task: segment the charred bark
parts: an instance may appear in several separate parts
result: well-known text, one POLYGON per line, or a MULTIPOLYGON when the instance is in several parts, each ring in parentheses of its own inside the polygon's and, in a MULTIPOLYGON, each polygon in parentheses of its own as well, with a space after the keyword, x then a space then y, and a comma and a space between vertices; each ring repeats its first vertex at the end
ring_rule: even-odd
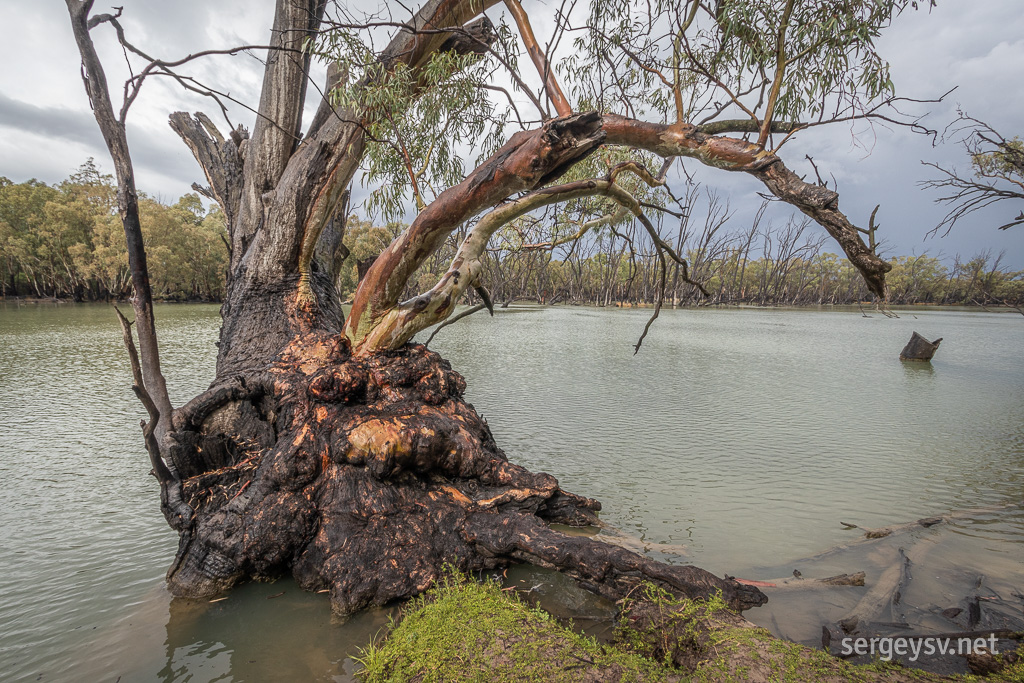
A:
POLYGON ((552 475, 532 473, 509 462, 495 442, 487 425, 462 398, 466 382, 438 355, 419 345, 365 357, 353 356, 345 336, 320 332, 293 341, 267 370, 262 380, 230 383, 178 412, 178 447, 196 454, 201 450, 221 454, 182 481, 183 496, 196 514, 192 530, 182 535, 179 559, 167 574, 171 591, 180 596, 207 597, 248 578, 266 579, 289 573, 307 590, 330 590, 333 609, 342 614, 416 594, 430 585, 449 563, 464 571, 491 569, 519 560, 559 569, 599 593, 620 598, 645 579, 691 598, 720 592, 735 610, 762 604, 766 598, 755 588, 719 578, 695 567, 672 567, 593 539, 567 536, 548 528, 549 521, 578 526, 596 523, 597 502, 562 490, 552 475), (247 442, 237 441, 238 433, 257 435, 247 442))

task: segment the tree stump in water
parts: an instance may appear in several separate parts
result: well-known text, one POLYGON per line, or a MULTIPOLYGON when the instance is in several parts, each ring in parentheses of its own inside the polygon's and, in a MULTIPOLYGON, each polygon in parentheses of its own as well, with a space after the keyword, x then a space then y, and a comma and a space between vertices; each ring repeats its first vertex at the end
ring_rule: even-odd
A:
POLYGON ((930 342, 915 331, 910 340, 901 352, 900 357, 900 361, 921 361, 926 362, 931 360, 938 348, 943 338, 936 339, 934 342, 930 342))

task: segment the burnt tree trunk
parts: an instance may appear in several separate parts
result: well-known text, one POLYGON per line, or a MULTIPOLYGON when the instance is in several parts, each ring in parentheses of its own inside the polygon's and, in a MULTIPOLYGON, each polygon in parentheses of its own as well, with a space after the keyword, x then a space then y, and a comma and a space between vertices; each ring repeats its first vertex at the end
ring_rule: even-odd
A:
MULTIPOLYGON (((481 417, 463 399, 465 381, 438 355, 410 342, 416 331, 446 318, 469 287, 477 287, 487 240, 501 225, 540 206, 593 195, 610 197, 657 236, 636 200, 614 181, 617 173, 630 171, 652 186, 661 182, 636 164, 620 164, 603 178, 550 186, 568 169, 607 143, 646 149, 664 156, 690 156, 710 165, 748 173, 827 228, 881 296, 887 265, 866 248, 828 190, 805 184, 763 148, 684 125, 651 124, 597 112, 571 114, 563 97, 555 102, 559 115, 538 129, 519 132, 461 183, 441 193, 362 274, 350 316, 345 320, 335 285, 342 260, 347 191, 363 156, 369 108, 335 111, 324 101, 303 135, 302 112, 310 54, 303 46, 319 29, 325 0, 278 0, 258 119, 251 135, 240 126, 225 138, 205 115, 173 114, 171 124, 192 150, 209 182, 197 189, 220 204, 228 220, 230 261, 215 381, 206 392, 175 409, 167 396, 159 361, 124 123, 130 98, 116 117, 89 32, 110 23, 124 40, 116 15, 89 16, 92 0, 66 0, 83 60, 88 92, 118 169, 122 217, 130 249, 140 350, 137 355, 128 322, 123 321, 137 393, 151 415, 143 436, 161 486, 162 510, 181 540, 166 581, 175 595, 205 598, 249 578, 270 578, 290 572, 307 590, 330 590, 333 608, 342 613, 416 594, 431 584, 449 563, 463 570, 489 569, 522 560, 566 572, 597 592, 620 597, 644 580, 692 598, 718 591, 737 610, 764 603, 760 590, 692 567, 672 567, 600 541, 557 533, 547 524, 594 525, 599 502, 562 490, 554 477, 509 464, 481 417), (410 277, 455 229, 488 210, 472 228, 449 269, 433 289, 406 302, 398 300, 410 277)), ((495 36, 489 21, 473 19, 498 0, 430 0, 397 35, 366 78, 384 78, 398 63, 417 73, 439 49, 478 54, 495 36)))
POLYGON ((333 609, 343 613, 413 595, 429 587, 448 563, 462 570, 484 570, 521 560, 567 572, 597 592, 619 598, 644 579, 685 595, 700 596, 719 590, 736 610, 763 603, 760 591, 691 567, 671 567, 593 539, 564 535, 546 527, 549 521, 576 526, 596 523, 597 502, 562 490, 552 475, 535 474, 509 462, 494 441, 485 422, 462 397, 466 382, 441 357, 420 345, 407 345, 400 350, 353 357, 346 337, 317 330, 294 340, 265 371, 240 378, 222 394, 228 401, 216 407, 187 406, 178 416, 176 449, 196 466, 184 474, 183 496, 196 515, 191 529, 183 535, 179 557, 168 573, 168 585, 175 595, 205 598, 248 578, 271 578, 290 572, 306 590, 330 590, 333 609), (241 442, 235 434, 251 435, 241 442))

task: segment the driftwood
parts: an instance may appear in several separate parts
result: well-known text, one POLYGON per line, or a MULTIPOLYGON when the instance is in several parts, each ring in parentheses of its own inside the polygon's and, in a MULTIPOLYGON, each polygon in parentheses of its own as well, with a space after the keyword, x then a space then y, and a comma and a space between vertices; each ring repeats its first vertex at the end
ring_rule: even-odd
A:
POLYGON ((846 634, 858 633, 866 629, 866 625, 873 621, 883 621, 890 624, 906 623, 900 610, 903 593, 911 577, 910 569, 913 562, 919 562, 931 549, 932 545, 917 544, 911 550, 909 555, 903 548, 899 548, 897 561, 888 567, 860 600, 855 608, 838 622, 838 626, 846 634))
MULTIPOLYGON (((983 515, 1007 510, 1018 506, 1014 504, 1006 504, 986 507, 957 510, 946 514, 922 518, 914 521, 878 528, 870 528, 851 523, 840 521, 840 524, 849 529, 861 529, 864 533, 863 541, 870 541, 922 528, 926 528, 960 519, 970 519, 983 515)), ((843 545, 820 554, 814 557, 821 557, 838 549, 845 549, 848 545, 843 545)))
MULTIPOLYGON (((888 566, 870 586, 855 607, 837 622, 822 626, 822 645, 834 655, 849 656, 850 652, 840 652, 840 646, 844 639, 852 635, 869 638, 911 628, 905 614, 914 607, 904 604, 903 598, 913 577, 912 570, 915 565, 922 565, 936 543, 926 538, 915 541, 907 537, 897 546, 879 548, 889 554, 890 560, 883 560, 888 566)), ((985 637, 992 635, 999 639, 1020 639, 1024 621, 1016 616, 1020 606, 1009 604, 997 595, 977 595, 982 585, 983 577, 978 577, 971 595, 965 596, 958 606, 938 611, 934 608, 928 610, 962 627, 962 631, 922 635, 900 634, 901 639, 985 637)), ((918 529, 927 528, 956 519, 963 519, 1015 507, 1014 504, 958 511, 946 515, 924 518, 913 522, 875 529, 861 527, 844 522, 845 527, 861 529, 866 533, 856 544, 873 543, 886 538, 893 542, 893 537, 918 529)), ((839 546, 815 557, 823 557, 849 546, 839 546)), ((800 583, 788 579, 789 584, 800 583)))
POLYGON ((915 331, 910 340, 901 352, 900 357, 900 361, 919 361, 926 362, 931 360, 938 348, 943 338, 939 338, 931 343, 915 331))
POLYGON ((871 528, 863 527, 845 522, 839 523, 848 528, 858 528, 865 532, 864 538, 868 540, 878 539, 887 537, 895 533, 912 530, 918 528, 927 528, 941 523, 954 517, 937 516, 920 519, 913 522, 885 527, 875 529, 871 528))
MULTIPOLYGON (((580 528, 565 528, 561 532, 574 536, 587 536, 610 545, 621 547, 639 554, 658 553, 664 555, 673 555, 679 557, 685 557, 690 554, 687 546, 680 544, 654 543, 644 540, 617 528, 600 521, 594 525, 580 528)), ((744 583, 741 579, 736 579, 738 583, 744 583)))
POLYGON ((846 573, 819 579, 793 576, 754 582, 748 582, 737 578, 738 582, 751 584, 761 588, 770 589, 769 593, 785 590, 804 590, 820 588, 849 587, 861 587, 865 586, 866 574, 863 570, 853 573, 846 573))

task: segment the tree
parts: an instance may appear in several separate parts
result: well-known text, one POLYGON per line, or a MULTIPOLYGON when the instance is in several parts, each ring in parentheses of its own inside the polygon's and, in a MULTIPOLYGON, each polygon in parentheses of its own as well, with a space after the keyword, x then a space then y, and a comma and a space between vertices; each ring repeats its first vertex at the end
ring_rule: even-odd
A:
MULTIPOLYGON (((53 188, 34 180, 19 184, 2 181, 0 191, 0 293, 73 298, 77 301, 124 298, 128 293, 128 263, 122 226, 115 207, 116 187, 111 176, 101 175, 91 158, 76 172, 53 188)), ((152 273, 158 296, 165 299, 215 299, 221 296, 222 273, 226 267, 225 231, 219 210, 205 211, 197 195, 187 195, 170 207, 145 196, 138 198, 144 220, 143 241, 154 264, 152 273)))
POLYGON ((346 612, 421 592, 449 562, 467 571, 526 561, 563 570, 596 591, 619 597, 644 578, 692 597, 718 590, 739 610, 765 601, 758 589, 690 567, 671 567, 589 538, 562 535, 546 524, 594 525, 599 502, 562 490, 549 474, 534 474, 507 461, 483 420, 461 399, 466 383, 442 358, 411 340, 417 332, 448 318, 459 301, 472 291, 490 306, 480 282, 491 237, 548 208, 580 228, 558 231, 550 242, 635 220, 656 248, 658 304, 665 294, 669 261, 679 264, 679 280, 691 283, 687 263, 659 234, 643 191, 670 201, 665 172, 676 157, 749 176, 825 228, 880 298, 888 265, 862 242, 858 228, 838 209, 838 193, 804 180, 783 163, 778 150, 799 130, 831 121, 882 116, 895 96, 873 39, 910 0, 724 0, 711 6, 693 0, 640 7, 619 0, 594 2, 583 26, 571 26, 566 4, 549 50, 541 49, 519 0, 504 1, 542 85, 534 92, 516 66, 515 33, 489 20, 497 0, 429 0, 407 21, 356 20, 343 13, 333 19, 324 0, 278 0, 270 43, 267 52, 262 94, 252 134, 239 125, 224 136, 207 116, 174 113, 170 122, 200 163, 209 185, 195 189, 220 204, 228 232, 229 262, 216 376, 209 389, 182 406, 172 407, 160 364, 140 210, 127 143, 125 118, 146 77, 161 75, 216 96, 178 70, 191 59, 240 49, 213 50, 173 61, 153 59, 127 41, 116 15, 90 15, 93 0, 66 0, 82 58, 87 92, 116 166, 119 210, 128 242, 139 350, 123 320, 137 394, 150 412, 143 434, 161 490, 162 510, 181 540, 166 581, 177 596, 208 596, 244 579, 290 572, 305 589, 329 589, 334 610, 346 612), (411 198, 417 216, 362 273, 346 318, 338 292, 349 187, 363 162, 385 190, 375 201, 385 210, 411 198), (91 31, 109 25, 126 51, 143 62, 125 86, 125 101, 115 113, 91 31), (458 253, 432 287, 408 299, 403 295, 436 251, 458 234, 458 253), (307 127, 301 121, 312 54, 331 59, 324 99, 307 127), (504 117, 482 98, 490 93, 507 96, 507 116, 521 118, 510 87, 531 101, 541 120, 505 137, 504 117), (583 29, 570 59, 553 66, 552 52, 570 27, 583 29), (373 51, 364 32, 388 30, 394 35, 384 51, 373 51), (466 173, 458 161, 474 139, 483 160, 466 173), (498 67, 513 84, 488 80, 498 67), (666 159, 656 174, 643 161, 666 159), (574 106, 558 81, 572 86, 574 106))
MULTIPOLYGON (((1024 201, 1024 142, 1018 137, 1007 139, 985 122, 960 112, 959 117, 949 128, 950 133, 960 137, 971 163, 970 175, 956 169, 948 169, 930 161, 924 163, 940 172, 940 177, 922 182, 922 186, 949 192, 935 201, 951 206, 948 212, 933 232, 943 231, 946 235, 959 220, 976 211, 1007 200, 1012 203, 1024 201)), ((1002 230, 1024 224, 1024 210, 1017 217, 997 227, 1002 230)))

